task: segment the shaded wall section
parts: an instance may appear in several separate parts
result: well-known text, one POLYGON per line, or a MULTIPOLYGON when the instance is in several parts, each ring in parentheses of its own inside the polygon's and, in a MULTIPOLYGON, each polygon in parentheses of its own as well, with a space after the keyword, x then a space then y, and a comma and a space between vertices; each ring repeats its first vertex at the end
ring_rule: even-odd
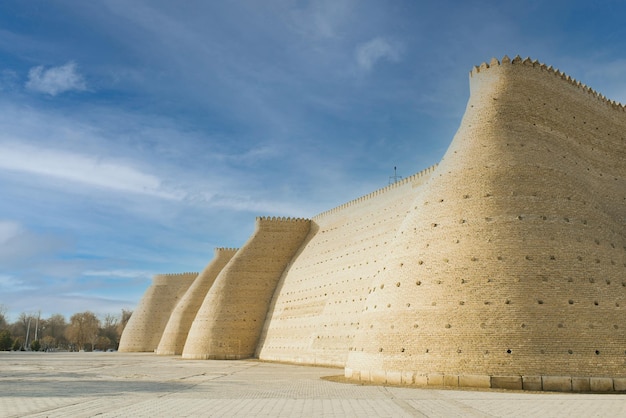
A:
POLYGON ((147 290, 132 315, 121 336, 119 347, 119 351, 126 352, 151 352, 156 350, 165 327, 176 304, 185 293, 199 273, 183 273, 181 274, 164 274, 154 276, 152 284, 147 290))
POLYGON ((234 248, 216 248, 214 252, 214 258, 195 279, 184 295, 179 301, 171 314, 163 333, 156 351, 160 355, 174 355, 181 354, 189 332, 191 325, 209 290, 213 284, 217 276, 238 250, 234 248))

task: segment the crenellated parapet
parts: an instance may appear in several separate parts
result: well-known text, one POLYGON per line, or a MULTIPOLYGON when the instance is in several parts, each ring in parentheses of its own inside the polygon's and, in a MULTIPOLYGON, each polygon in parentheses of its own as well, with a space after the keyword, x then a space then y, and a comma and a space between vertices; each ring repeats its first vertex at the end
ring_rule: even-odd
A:
POLYGON ((367 200, 374 198, 380 195, 400 187, 408 185, 408 184, 424 182, 433 172, 437 166, 436 164, 410 176, 404 178, 398 181, 355 199, 336 207, 321 213, 313 217, 313 220, 318 220, 325 216, 330 215, 349 208, 354 205, 360 204, 367 200))
POLYGON ((488 63, 484 62, 477 66, 473 67, 469 74, 471 78, 494 67, 505 66, 509 65, 530 67, 535 68, 540 71, 544 71, 579 88, 594 98, 603 102, 617 110, 626 111, 626 106, 614 100, 609 99, 602 94, 596 91, 590 87, 571 77, 565 73, 553 67, 532 59, 528 57, 524 59, 518 55, 512 59, 505 55, 500 62, 495 57, 488 63))
POLYGON ((259 216, 255 218, 257 223, 270 223, 274 222, 281 223, 306 223, 310 222, 310 219, 302 218, 288 217, 266 216, 259 216))
POLYGON ((235 252, 239 250, 239 248, 221 247, 217 247, 216 249, 215 247, 215 252, 235 252))
POLYGON ((200 273, 196 272, 183 272, 181 273, 167 273, 157 274, 153 276, 153 284, 167 284, 171 281, 183 280, 187 280, 190 278, 194 278, 200 273))

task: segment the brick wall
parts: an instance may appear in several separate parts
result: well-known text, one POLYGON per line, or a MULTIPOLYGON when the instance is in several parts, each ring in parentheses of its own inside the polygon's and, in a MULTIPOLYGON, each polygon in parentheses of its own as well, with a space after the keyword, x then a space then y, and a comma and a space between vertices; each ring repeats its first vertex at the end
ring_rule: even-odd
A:
POLYGON ((128 352, 152 352, 157 348, 163 331, 176 304, 185 293, 199 273, 183 273, 181 274, 164 274, 154 276, 152 285, 149 287, 131 316, 120 339, 119 351, 128 352))
POLYGON ((416 190, 430 176, 432 168, 378 191, 316 216, 313 220, 311 234, 285 273, 267 316, 264 331, 256 354, 260 359, 328 365, 343 366, 359 325, 363 303, 367 299, 369 282, 381 273, 382 268, 381 262, 389 250, 394 236, 405 216, 416 190))
POLYGON ((195 279, 184 295, 179 301, 169 317, 169 319, 160 339, 156 352, 160 355, 177 355, 181 354, 189 332, 190 327, 208 292, 216 278, 223 268, 238 251, 234 248, 216 248, 214 252, 214 258, 195 279))
POLYGON ((192 325, 182 354, 183 358, 202 359, 216 358, 221 359, 235 359, 253 357, 256 348, 270 302, 282 273, 285 269, 309 232, 310 228, 310 220, 285 218, 257 218, 255 232, 247 242, 221 271, 204 300, 192 325))
POLYGON ((443 160, 419 194, 381 266, 385 272, 371 281, 361 323, 347 362, 346 375, 367 380, 397 379, 401 375, 499 375, 626 376, 626 328, 623 323, 626 296, 626 240, 624 226, 626 211, 626 115, 623 109, 557 72, 535 62, 505 59, 502 64, 484 65, 471 73, 471 95, 462 124, 443 160))

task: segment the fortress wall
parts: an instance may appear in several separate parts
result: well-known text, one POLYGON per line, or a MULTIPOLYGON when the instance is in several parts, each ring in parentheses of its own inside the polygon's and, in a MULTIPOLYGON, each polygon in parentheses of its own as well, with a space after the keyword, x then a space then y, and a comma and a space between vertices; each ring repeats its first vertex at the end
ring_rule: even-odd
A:
POLYGON ((185 293, 199 273, 183 273, 181 274, 164 274, 154 276, 152 284, 147 290, 133 313, 120 338, 119 351, 126 352, 151 352, 156 349, 164 329, 172 312, 178 301, 185 293))
POLYGON ((269 305, 281 275, 309 232, 311 224, 311 220, 286 218, 257 218, 255 231, 251 237, 220 272, 207 294, 193 322, 182 354, 183 358, 194 359, 235 359, 248 358, 254 355, 269 305))
POLYGON ((325 365, 344 366, 348 352, 359 325, 362 306, 367 297, 368 283, 382 271, 381 261, 389 250, 394 234, 405 216, 418 189, 429 177, 434 168, 430 168, 387 187, 323 213, 313 218, 311 232, 281 279, 267 316, 257 355, 260 359, 325 365))
POLYGON ((171 314, 163 333, 156 351, 160 355, 172 355, 181 354, 193 321, 207 294, 217 276, 239 249, 234 248, 216 248, 214 252, 214 258, 196 278, 183 296, 178 302, 171 314))
POLYGON ((623 107, 607 100, 553 69, 529 60, 505 60, 483 65, 471 72, 471 94, 463 120, 448 151, 428 183, 420 190, 384 259, 380 261, 383 273, 374 277, 368 287, 369 295, 345 369, 345 376, 363 380, 398 382, 450 382, 454 386, 464 379, 493 385, 501 374, 522 386, 522 379, 550 382, 551 376, 568 376, 562 390, 571 390, 574 381, 569 376, 625 377, 626 327, 622 324, 626 306, 626 238, 623 224, 626 219, 626 117, 623 107))

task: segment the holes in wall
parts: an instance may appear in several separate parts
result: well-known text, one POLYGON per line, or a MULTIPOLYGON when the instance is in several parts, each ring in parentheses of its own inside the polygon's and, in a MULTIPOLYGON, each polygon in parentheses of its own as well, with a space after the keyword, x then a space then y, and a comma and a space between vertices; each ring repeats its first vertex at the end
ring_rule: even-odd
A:
POLYGON ((416 285, 419 286, 422 284, 421 281, 417 280, 419 281, 416 281, 416 285))
POLYGON ((537 303, 541 305, 544 304, 544 301, 540 299, 536 301, 539 302, 537 303))
POLYGON ((595 350, 595 354, 598 355, 600 355, 600 351, 599 350, 595 350))
POLYGON ((446 324, 445 327, 446 329, 450 329, 451 328, 451 324, 446 324))
POLYGON ((573 305, 574 303, 575 302, 571 299, 569 299, 568 302, 568 304, 573 305))
POLYGON ((507 349, 506 352, 507 354, 511 354, 512 352, 512 350, 511 349, 507 349))

